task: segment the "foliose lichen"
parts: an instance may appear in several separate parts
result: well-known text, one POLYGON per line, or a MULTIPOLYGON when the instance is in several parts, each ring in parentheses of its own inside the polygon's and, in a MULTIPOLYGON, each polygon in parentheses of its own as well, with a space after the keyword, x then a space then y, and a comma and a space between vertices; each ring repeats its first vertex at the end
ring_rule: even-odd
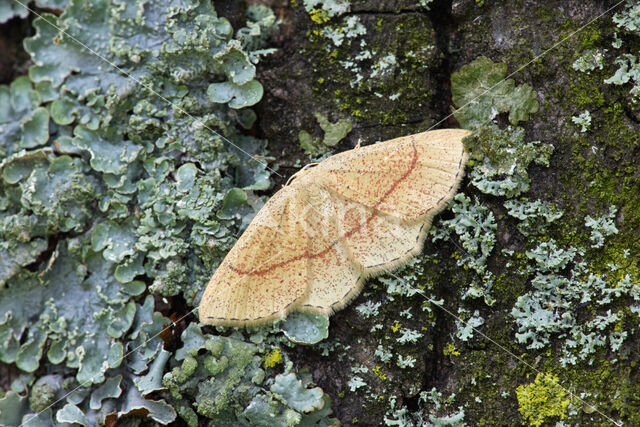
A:
POLYGON ((463 128, 475 128, 485 125, 501 113, 509 113, 509 120, 512 125, 516 125, 521 121, 528 120, 530 114, 536 113, 540 107, 535 93, 530 86, 525 84, 516 87, 514 79, 504 79, 507 75, 507 64, 501 63, 495 63, 488 58, 480 56, 469 64, 462 67, 451 75, 452 93, 452 102, 458 109, 453 111, 456 118, 463 128))
POLYGON ((160 380, 172 354, 163 348, 164 330, 171 322, 157 311, 150 292, 166 297, 179 295, 194 306, 212 271, 263 202, 253 191, 268 189, 271 175, 265 155, 265 142, 246 134, 257 116, 248 108, 262 97, 262 86, 255 78, 257 60, 273 50, 263 49, 265 39, 277 23, 273 11, 263 6, 249 6, 246 27, 234 30, 228 20, 217 15, 211 3, 194 0, 157 3, 141 1, 72 0, 68 2, 39 1, 38 6, 58 8, 59 15, 45 13, 33 20, 34 34, 23 42, 32 62, 28 74, 0 88, 0 287, 0 362, 15 364, 21 371, 34 372, 44 364, 57 365, 61 375, 48 382, 27 380, 18 405, 10 392, 0 405, 3 423, 24 422, 36 417, 42 423, 108 424, 127 417, 145 417, 163 425, 173 422, 183 407, 169 404, 158 393, 165 389, 160 380), (56 401, 68 392, 72 393, 63 402, 56 401))
POLYGON ((319 387, 312 387, 308 376, 288 372, 274 376, 267 376, 261 365, 268 369, 275 368, 267 359, 273 359, 273 353, 264 360, 258 356, 259 346, 245 341, 240 337, 204 336, 198 326, 192 324, 182 333, 182 340, 185 344, 170 360, 171 370, 162 377, 162 384, 170 391, 172 407, 177 408, 178 414, 188 425, 197 425, 198 414, 216 425, 270 425, 293 426, 329 425, 338 421, 331 418, 330 399, 319 387))

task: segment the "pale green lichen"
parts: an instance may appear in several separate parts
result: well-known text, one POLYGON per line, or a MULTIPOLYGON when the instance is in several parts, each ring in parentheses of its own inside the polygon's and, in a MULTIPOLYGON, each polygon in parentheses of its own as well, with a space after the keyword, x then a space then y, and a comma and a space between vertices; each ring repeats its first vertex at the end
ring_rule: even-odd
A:
MULTIPOLYGON (((581 360, 587 360, 591 362, 598 349, 609 345, 617 351, 627 336, 623 331, 615 330, 617 324, 624 316, 624 310, 616 308, 619 301, 623 301, 626 296, 633 296, 640 285, 627 274, 616 280, 614 275, 601 275, 593 271, 583 260, 587 249, 579 247, 562 248, 553 240, 538 242, 536 247, 526 252, 526 256, 533 264, 519 271, 530 278, 534 290, 518 297, 511 312, 519 329, 515 339, 532 349, 543 348, 551 344, 551 338, 555 336, 562 338, 560 364, 575 364, 581 360), (580 309, 585 306, 589 307, 588 313, 580 309)), ((612 236, 615 227, 610 219, 616 212, 612 208, 610 216, 601 218, 599 222, 589 217, 586 222, 595 226, 600 222, 606 225, 606 237, 612 236)), ((593 242, 599 249, 606 244, 605 234, 597 235, 593 242)))
POLYGON ((338 142, 345 138, 348 133, 352 130, 352 125, 350 121, 342 119, 332 124, 325 115, 320 113, 315 113, 314 115, 324 133, 323 138, 313 138, 309 132, 302 130, 299 132, 298 137, 302 148, 307 155, 318 156, 326 154, 330 148, 334 147, 338 142))
POLYGON ((10 1, 4 1, 0 3, 0 24, 5 23, 16 16, 22 19, 27 17, 29 12, 28 8, 19 3, 10 1))
POLYGON ((598 49, 588 49, 579 57, 574 62, 572 66, 574 70, 587 73, 588 75, 591 71, 598 70, 602 70, 604 66, 604 57, 607 51, 598 49))
POLYGON ((417 343, 418 339, 424 336, 424 334, 414 330, 406 328, 402 328, 400 331, 400 337, 398 337, 396 341, 401 344, 412 343, 417 343))
POLYGON ((416 367, 415 366, 416 359, 409 355, 408 356, 398 355, 397 362, 397 366, 403 369, 416 367))
POLYGON ((464 141, 465 145, 471 152, 470 157, 475 163, 470 175, 472 184, 484 193, 498 196, 515 197, 529 190, 530 180, 527 170, 531 162, 545 166, 549 166, 549 158, 553 150, 553 146, 538 141, 524 142, 524 129, 510 126, 505 129, 500 129, 495 125, 481 127, 474 135, 464 141))
POLYGON ((614 220, 618 209, 614 206, 611 206, 609 212, 605 215, 598 218, 593 218, 590 216, 585 217, 585 226, 591 229, 591 234, 590 238, 592 243, 591 248, 599 248, 603 246, 605 241, 605 238, 618 233, 618 229, 615 225, 614 220))
POLYGON ((382 304, 380 302, 366 301, 366 302, 355 307, 356 309, 363 317, 368 318, 372 316, 377 316, 379 313, 379 309, 382 304))
POLYGON ((463 297, 477 298, 482 297, 489 306, 494 302, 491 292, 494 280, 493 273, 487 270, 487 260, 495 245, 495 233, 497 226, 493 213, 486 207, 479 203, 476 197, 473 201, 463 193, 459 193, 454 198, 450 208, 455 215, 452 219, 440 221, 430 232, 433 242, 450 239, 453 232, 457 236, 462 245, 462 252, 455 255, 457 265, 476 272, 477 278, 471 282, 465 292, 463 297))
POLYGON ((504 205, 509 215, 519 220, 517 227, 519 232, 526 236, 533 234, 543 234, 547 231, 548 226, 563 216, 563 212, 552 205, 539 200, 531 201, 526 198, 518 199, 512 199, 505 201, 504 205))
MULTIPOLYGON (((622 53, 616 58, 614 62, 618 67, 614 74, 603 81, 608 84, 623 85, 631 82, 632 86, 629 92, 633 97, 636 102, 640 92, 640 64, 636 55, 632 53, 622 53)), ((633 37, 637 36, 640 31, 639 18, 640 4, 634 0, 626 3, 624 10, 615 14, 612 20, 623 33, 628 33, 633 37)), ((617 49, 621 48, 623 44, 623 39, 618 39, 616 34, 613 46, 617 49)))
POLYGON ((496 63, 482 56, 451 75, 452 93, 452 103, 459 108, 453 112, 462 127, 471 129, 486 125, 500 113, 509 113, 509 122, 515 126, 518 122, 528 120, 530 114, 537 112, 539 107, 536 94, 528 84, 516 86, 513 79, 504 79, 507 75, 507 65, 503 63, 496 63))
POLYGON ((347 384, 351 392, 354 392, 360 388, 365 387, 367 384, 361 377, 357 376, 353 376, 348 382, 347 384))
MULTIPOLYGON (((261 45, 277 22, 274 14, 262 5, 247 9, 247 27, 234 32, 228 20, 218 16, 210 2, 83 1, 55 2, 42 0, 37 5, 61 8, 58 15, 43 13, 33 20, 33 35, 23 42, 32 64, 29 74, 0 89, 0 250, 0 282, 3 286, 0 302, 0 360, 32 373, 45 364, 62 366, 61 391, 30 379, 21 394, 28 397, 34 411, 43 409, 55 397, 80 385, 65 404, 57 405, 37 416, 42 425, 58 422, 103 423, 109 413, 119 419, 147 413, 150 421, 168 425, 180 414, 192 424, 198 415, 181 404, 170 405, 157 395, 165 388, 160 381, 171 357, 159 336, 170 321, 155 310, 152 296, 133 299, 149 290, 167 296, 181 294, 193 306, 215 267, 264 201, 250 192, 270 188, 270 175, 265 156, 265 142, 242 133, 255 122, 255 113, 243 108, 260 100, 263 88, 255 79, 255 62, 270 51, 261 45), (97 54, 119 66, 119 71, 105 63, 97 54)), ((0 415, 27 421, 36 415, 21 404, 0 415)), ((184 376, 195 367, 185 361, 184 376)), ((202 363, 213 371, 214 363, 202 363)))
POLYGON ((271 364, 268 360, 257 357, 259 346, 236 338, 216 336, 203 336, 198 326, 192 324, 182 333, 182 340, 186 345, 170 360, 173 367, 163 378, 163 385, 169 389, 174 407, 184 407, 178 413, 187 423, 196 413, 219 425, 232 425, 238 423, 242 425, 258 425, 259 420, 270 419, 278 425, 304 425, 310 418, 330 422, 330 402, 319 387, 311 387, 309 382, 291 372, 271 378, 266 378, 261 365, 271 364))
POLYGON ((5 157, 24 149, 31 149, 45 144, 49 137, 49 114, 46 108, 40 106, 43 96, 34 88, 32 83, 25 75, 13 81, 10 86, 0 85, 0 104, 4 107, 0 111, 0 140, 11 141, 11 144, 0 144, 0 156, 5 157))
POLYGON ((329 319, 327 315, 306 313, 304 312, 292 312, 280 325, 280 327, 286 337, 291 341, 297 344, 311 345, 320 342, 328 337, 329 319))
POLYGON ((469 311, 463 308, 459 308, 458 313, 458 318, 456 321, 456 328, 457 326, 456 337, 460 340, 465 342, 473 337, 474 331, 485 323, 485 321, 480 315, 479 311, 477 310, 474 311, 473 315, 469 316, 469 311))
POLYGON ((444 407, 448 401, 452 400, 453 395, 445 399, 434 387, 430 392, 424 391, 420 392, 418 403, 420 409, 416 412, 412 412, 405 406, 398 407, 396 397, 392 396, 389 402, 389 408, 384 417, 385 426, 412 427, 425 425, 432 426, 443 427, 447 426, 452 427, 462 427, 466 425, 465 420, 465 410, 461 407, 457 408, 457 411, 452 413, 444 410, 444 407))
POLYGON ((589 111, 585 110, 577 116, 572 116, 572 122, 578 126, 580 126, 580 132, 583 133, 587 132, 591 126, 592 119, 589 111))

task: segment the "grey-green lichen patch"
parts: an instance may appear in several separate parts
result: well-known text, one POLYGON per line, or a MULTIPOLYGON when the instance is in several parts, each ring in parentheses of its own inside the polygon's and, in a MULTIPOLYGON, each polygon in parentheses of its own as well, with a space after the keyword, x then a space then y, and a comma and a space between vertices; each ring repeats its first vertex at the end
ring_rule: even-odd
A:
POLYGON ((546 233, 549 225, 559 219, 563 216, 563 212, 556 207, 548 203, 543 202, 539 200, 531 201, 526 198, 520 199, 510 199, 505 202, 504 206, 507 210, 507 214, 519 220, 517 227, 518 231, 526 237, 533 233, 542 235, 546 233))
POLYGON ((77 147, 87 151, 90 155, 90 164, 94 170, 105 173, 115 175, 120 175, 125 172, 129 163, 135 161, 142 148, 130 141, 123 140, 123 136, 113 131, 94 131, 82 126, 77 126, 74 130, 75 134, 72 143, 77 147))
MULTIPOLYGON (((75 370, 67 370, 65 375, 46 375, 34 382, 34 378, 21 378, 21 388, 11 387, 22 393, 29 393, 29 408, 21 407, 19 415, 25 425, 38 425, 67 422, 79 423, 85 425, 94 425, 100 420, 105 423, 109 416, 114 421, 128 416, 132 411, 139 416, 143 414, 162 424, 171 423, 175 418, 175 411, 162 400, 152 400, 143 397, 152 387, 155 382, 151 379, 154 375, 160 378, 162 370, 168 359, 162 349, 162 341, 157 335, 168 322, 158 313, 154 313, 153 298, 148 297, 143 306, 136 306, 135 316, 127 322, 126 333, 120 337, 125 343, 124 347, 130 352, 127 363, 121 364, 119 360, 113 365, 109 360, 89 362, 104 369, 110 368, 101 385, 92 387, 88 379, 72 375, 75 370), (148 370, 146 375, 139 374, 148 370)), ((108 358, 108 350, 99 344, 88 348, 90 340, 94 338, 109 343, 109 337, 99 331, 90 338, 80 336, 67 338, 66 348, 67 366, 72 366, 70 360, 72 354, 87 356, 79 364, 85 363, 90 359, 108 358), (77 348, 73 352, 73 346, 78 343, 88 347, 82 351, 77 348), (106 354, 95 354, 95 351, 101 351, 106 354)), ((110 335, 119 335, 117 323, 122 319, 115 319, 110 330, 110 335)), ((48 352, 49 360, 53 355, 54 343, 48 352)), ((76 331, 81 331, 77 323, 70 322, 76 331)), ((50 337, 56 332, 60 335, 59 331, 52 331, 50 337)))
POLYGON ((295 374, 289 373, 288 375, 277 375, 274 382, 269 389, 274 393, 291 408, 300 413, 309 413, 323 408, 325 403, 323 399, 324 392, 320 388, 316 387, 311 389, 306 388, 303 384, 301 380, 297 379, 295 374))
POLYGON ((297 344, 311 345, 320 342, 328 337, 329 319, 327 315, 320 315, 302 312, 294 312, 289 314, 280 327, 287 338, 297 344))
MULTIPOLYGON (((29 13, 29 9, 27 5, 19 2, 5 1, 0 2, 0 23, 4 23, 15 17, 22 19, 26 18, 29 13)), ((68 0, 38 0, 34 3, 40 8, 63 9, 68 4, 68 0)))
POLYGON ((385 414, 384 419, 385 426, 394 426, 411 427, 420 425, 460 427, 467 425, 465 422, 465 411, 463 407, 454 408, 451 404, 456 394, 449 395, 446 399, 435 387, 428 391, 421 391, 418 398, 419 411, 413 412, 406 406, 399 404, 397 396, 392 396, 389 402, 389 408, 385 414))
MULTIPOLYGON (((545 240, 544 229, 534 233, 536 239, 532 241, 533 247, 524 254, 528 262, 525 268, 519 269, 521 274, 529 277, 533 290, 519 297, 511 312, 519 329, 515 339, 531 348, 541 348, 551 344, 550 338, 556 336, 562 339, 559 361, 564 365, 575 364, 581 360, 588 360, 590 364, 599 348, 607 347, 616 354, 629 334, 619 327, 627 315, 623 301, 630 299, 635 301, 640 298, 638 294, 639 286, 636 273, 615 273, 618 267, 608 263, 608 271, 603 271, 585 262, 589 257, 587 247, 574 247, 562 248, 552 239, 545 240)), ((608 214, 596 219, 586 216, 585 226, 592 229, 591 247, 604 248, 607 240, 618 231, 610 218, 617 212, 614 207, 608 214)))
MULTIPOLYGON (((201 261, 222 255, 233 240, 235 223, 246 226, 260 199, 222 207, 224 222, 210 214, 221 207, 221 194, 233 187, 234 182, 249 190, 267 189, 270 183, 265 157, 248 158, 262 153, 265 144, 250 137, 237 135, 232 123, 247 115, 231 113, 225 106, 209 103, 197 76, 207 72, 223 76, 232 84, 256 86, 254 58, 243 46, 257 49, 275 20, 260 7, 250 8, 250 30, 242 31, 242 42, 233 39, 233 30, 226 19, 218 17, 208 4, 146 6, 139 17, 133 5, 120 3, 108 17, 104 2, 95 1, 84 12, 81 5, 73 3, 59 18, 46 17, 42 19, 59 19, 59 25, 107 59, 126 58, 120 67, 135 75, 144 86, 138 91, 132 91, 132 81, 105 68, 70 38, 60 37, 53 50, 48 50, 57 34, 43 20, 36 20, 37 34, 25 44, 37 63, 30 71, 34 81, 51 81, 65 93, 64 97, 53 99, 52 107, 57 123, 73 127, 73 146, 88 155, 90 165, 97 174, 82 170, 93 187, 100 196, 99 210, 110 220, 94 230, 94 245, 102 249, 106 258, 120 262, 118 279, 126 282, 142 272, 144 253, 148 259, 144 271, 154 279, 152 290, 171 296, 182 290, 176 283, 184 283, 186 271, 177 261, 179 257, 188 256, 203 281, 212 273, 201 261), (74 34, 75 26, 91 25, 99 35, 88 40, 85 34, 74 34), (192 156, 184 166, 176 156, 160 156, 160 149, 192 156), (137 31, 144 31, 148 44, 132 44, 128 38, 137 31), (147 22, 162 22, 155 31, 147 32, 147 22), (132 216, 128 206, 132 202, 138 206, 138 214, 132 216), (187 242, 197 241, 196 250, 188 250, 187 242), (122 114, 130 108, 134 111, 130 118, 122 114), (84 73, 74 74, 70 70, 79 68, 84 73), (231 176, 220 173, 226 169, 232 170, 231 176), (109 125, 97 129, 100 120, 109 125), (100 73, 98 81, 90 76, 100 73), (117 235, 103 236, 117 230, 117 235), (111 37, 112 44, 102 43, 111 37), (100 178, 107 188, 99 186, 100 178), (64 56, 64 66, 58 66, 64 56), (194 160, 200 169, 196 172, 194 160)), ((72 217, 61 231, 85 229, 87 225, 72 217)), ((78 200, 83 199, 61 185, 60 190, 78 200)), ((49 221, 54 222, 58 219, 50 215, 49 221)), ((195 293, 188 291, 191 300, 195 293)))
POLYGON ((316 156, 326 154, 329 149, 345 138, 352 129, 352 125, 350 121, 342 119, 332 124, 325 115, 320 113, 315 113, 314 115, 324 133, 323 139, 313 138, 309 132, 301 130, 298 135, 301 147, 309 155, 316 156))
POLYGON ((498 196, 513 197, 529 190, 530 182, 527 169, 532 162, 545 166, 549 166, 549 159, 554 146, 537 141, 529 142, 524 142, 524 129, 519 127, 509 127, 501 129, 494 125, 480 127, 472 136, 464 140, 465 146, 470 152, 470 159, 478 162, 470 172, 471 183, 484 193, 498 196))
POLYGON ((31 395, 29 398, 29 403, 30 409, 34 412, 40 412, 49 408, 57 399, 61 397, 61 388, 63 377, 60 375, 47 375, 38 379, 34 384, 31 390, 31 395))
POLYGON ((452 90, 452 101, 458 109, 454 111, 454 115, 463 128, 475 128, 486 124, 501 113, 509 113, 509 120, 512 125, 518 124, 518 122, 528 120, 530 114, 537 112, 539 108, 536 94, 529 85, 525 84, 516 87, 514 79, 504 79, 507 75, 507 65, 503 63, 495 63, 489 59, 481 56, 469 64, 462 67, 451 76, 452 90))
POLYGON ((190 425, 194 425, 196 413, 219 425, 265 425, 267 419, 272 424, 285 426, 308 425, 309 420, 315 419, 323 425, 331 420, 325 406, 328 401, 320 388, 313 387, 303 378, 298 378, 295 373, 290 372, 274 377, 265 377, 258 345, 244 341, 239 337, 203 336, 199 328, 193 324, 181 335, 185 346, 177 352, 171 363, 173 367, 163 378, 163 385, 168 388, 175 407, 180 408, 177 413, 190 425))
MULTIPOLYGON (((608 84, 625 85, 631 81, 632 85, 629 93, 636 102, 640 93, 640 78, 638 74, 640 67, 637 56, 632 51, 628 53, 623 53, 627 48, 625 45, 625 49, 620 52, 619 56, 615 59, 615 63, 618 67, 614 74, 603 81, 608 84)), ((622 32, 636 37, 640 29, 638 25, 638 6, 637 2, 628 2, 625 6, 624 10, 616 13, 613 18, 613 21, 622 32)), ((624 44, 623 39, 616 38, 613 44, 613 48, 620 49, 624 44)))
POLYGON ((20 182, 22 208, 32 213, 45 223, 47 233, 52 234, 56 232, 80 231, 85 229, 90 218, 90 204, 95 200, 97 183, 93 176, 86 176, 86 165, 81 160, 72 158, 68 156, 59 156, 48 167, 35 169, 27 178, 20 182))
POLYGON ((19 3, 15 2, 8 1, 6 2, 0 2, 0 24, 4 23, 17 16, 22 19, 26 18, 29 12, 28 9, 19 3))
POLYGON ((35 168, 47 166, 54 159, 52 151, 44 147, 43 149, 27 151, 23 150, 3 159, 0 164, 0 168, 2 172, 2 177, 7 184, 15 184, 28 177, 35 168))
POLYGON ((237 109, 260 100, 262 85, 255 80, 256 62, 271 51, 262 45, 277 22, 273 13, 262 5, 247 9, 247 27, 234 30, 228 20, 218 16, 210 2, 74 1, 37 3, 61 9, 59 16, 45 13, 33 20, 34 34, 23 43, 33 64, 27 75, 0 89, 0 284, 0 360, 30 373, 54 364, 64 379, 54 388, 29 380, 20 392, 32 409, 13 403, 11 420, 28 420, 60 394, 73 392, 67 400, 36 416, 39 423, 75 422, 89 425, 133 421, 126 418, 142 417, 161 424, 171 423, 184 408, 165 403, 162 376, 167 370, 171 353, 162 347, 169 321, 157 311, 149 291, 168 296, 181 294, 194 306, 210 275, 265 199, 252 192, 271 187, 266 142, 245 134, 257 119, 252 111, 237 109), (233 96, 221 92, 219 85, 227 85, 233 96))
POLYGON ((0 400, 0 425, 5 426, 13 426, 20 425, 22 421, 22 416, 28 407, 28 399, 24 396, 12 390, 6 393, 0 400))
POLYGON ((254 80, 240 85, 230 82, 214 83, 209 86, 208 94, 211 101, 217 103, 229 103, 230 108, 241 108, 254 105, 262 98, 263 92, 262 84, 254 80))
POLYGON ((123 345, 117 340, 130 328, 135 312, 134 302, 128 302, 128 295, 121 293, 121 286, 113 277, 113 264, 106 261, 98 254, 89 254, 84 258, 70 251, 66 244, 60 244, 53 255, 50 268, 41 278, 34 274, 22 273, 8 281, 0 303, 3 307, 4 319, 0 328, 3 341, 1 356, 4 363, 15 363, 24 370, 33 371, 38 367, 47 337, 50 345, 47 354, 49 361, 56 364, 66 362, 67 367, 78 368, 77 378, 79 382, 99 383, 104 380, 103 374, 107 369, 119 366, 123 352, 123 345), (35 315, 36 327, 28 328, 30 318, 35 315), (20 338, 25 332, 29 338, 20 344, 20 338))
POLYGON ((49 114, 46 108, 41 107, 42 96, 33 86, 32 82, 25 75, 18 78, 8 86, 0 84, 0 103, 3 107, 0 111, 0 156, 5 157, 24 149, 34 148, 43 145, 49 140, 49 114))
POLYGON ((456 255, 457 265, 465 269, 472 269, 476 274, 464 293, 463 298, 469 297, 474 298, 482 297, 488 305, 492 305, 494 300, 490 293, 494 282, 494 274, 487 269, 487 260, 493 250, 496 239, 495 234, 497 226, 493 212, 479 202, 476 197, 473 201, 462 193, 455 196, 451 209, 455 215, 452 219, 442 221, 430 231, 433 242, 450 239, 453 232, 457 236, 462 245, 462 253, 456 255))
POLYGON ((615 217, 618 209, 614 206, 611 206, 608 213, 598 218, 593 218, 590 216, 585 217, 585 226, 591 230, 590 240, 591 240, 591 248, 599 248, 603 246, 606 237, 608 237, 618 233, 618 229, 615 224, 615 217))

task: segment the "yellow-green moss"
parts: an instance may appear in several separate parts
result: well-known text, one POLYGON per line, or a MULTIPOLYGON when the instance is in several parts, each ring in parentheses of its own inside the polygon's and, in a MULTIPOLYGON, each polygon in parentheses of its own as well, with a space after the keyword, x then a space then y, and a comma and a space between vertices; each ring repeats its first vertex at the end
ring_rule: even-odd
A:
POLYGON ((322 9, 314 9, 309 12, 310 19, 314 22, 318 24, 323 24, 327 22, 331 19, 327 11, 322 9))
POLYGON ((452 342, 448 342, 443 349, 443 354, 446 356, 460 356, 461 353, 457 350, 454 343, 452 342))
POLYGON ((541 373, 536 376, 535 382, 525 385, 520 385, 516 390, 517 397, 519 405, 519 411, 528 424, 536 427, 541 425, 550 418, 554 418, 558 417, 562 419, 566 418, 567 411, 570 401, 565 390, 559 383, 558 376, 551 374, 545 374, 541 373))

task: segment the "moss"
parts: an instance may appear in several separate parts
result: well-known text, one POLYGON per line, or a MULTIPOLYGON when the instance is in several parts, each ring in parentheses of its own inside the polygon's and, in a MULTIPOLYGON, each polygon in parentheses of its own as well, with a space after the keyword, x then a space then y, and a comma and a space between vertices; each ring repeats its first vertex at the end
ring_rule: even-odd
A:
POLYGON ((603 359, 596 367, 589 367, 585 366, 575 369, 558 372, 559 376, 565 379, 567 384, 579 384, 583 390, 596 391, 593 395, 589 393, 582 397, 583 402, 574 402, 577 406, 582 408, 586 420, 606 422, 598 412, 599 411, 609 414, 616 414, 615 417, 624 420, 627 425, 637 425, 640 421, 640 414, 637 409, 640 399, 640 382, 628 379, 635 378, 633 366, 623 366, 603 359))
POLYGON ((532 426, 540 426, 550 418, 558 418, 562 419, 566 418, 567 412, 570 401, 567 397, 567 392, 559 383, 558 377, 552 374, 547 374, 539 373, 533 383, 526 385, 520 385, 516 390, 519 406, 519 410, 525 420, 532 426))
POLYGON ((443 349, 443 355, 448 356, 460 356, 461 353, 457 350, 454 343, 452 342, 448 342, 443 349))
MULTIPOLYGON (((456 387, 455 402, 465 405, 466 420, 473 420, 474 424, 481 426, 501 425, 505 423, 505 414, 517 413, 517 402, 515 397, 503 398, 503 392, 513 390, 521 379, 528 373, 529 369, 523 364, 514 362, 513 357, 493 344, 484 340, 474 342, 473 348, 466 348, 455 360, 456 371, 455 375, 456 387), (475 400, 477 396, 481 401, 475 400)), ((498 343, 513 354, 518 354, 519 350, 512 342, 512 333, 511 326, 505 323, 497 323, 491 319, 493 323, 489 325, 485 333, 490 334, 492 340, 498 343)), ((529 359, 525 354, 524 358, 529 359)))
POLYGON ((569 190, 565 192, 566 203, 570 203, 574 208, 564 222, 568 230, 584 230, 574 238, 559 236, 561 240, 574 242, 577 236, 582 241, 588 241, 588 232, 578 225, 586 215, 600 214, 608 210, 610 205, 619 206, 620 214, 625 218, 620 225, 620 231, 613 241, 614 247, 598 255, 605 255, 612 250, 611 256, 597 257, 607 262, 595 262, 601 266, 614 261, 620 261, 622 250, 629 249, 633 258, 639 254, 634 243, 634 230, 640 227, 640 200, 635 196, 640 190, 640 181, 635 175, 636 162, 633 153, 637 151, 640 138, 630 125, 621 104, 613 102, 601 110, 598 116, 594 117, 595 131, 590 133, 588 138, 570 137, 564 143, 572 145, 570 167, 561 169, 562 179, 569 190), (577 178, 589 185, 575 187, 571 185, 577 178))
POLYGON ((601 80, 600 73, 587 74, 585 73, 580 73, 575 78, 568 82, 568 86, 564 88, 567 99, 571 99, 574 106, 575 104, 575 112, 585 108, 595 108, 599 109, 603 107, 605 103, 604 93, 602 89, 602 85, 598 84, 601 80))
POLYGON ((380 125, 391 125, 425 120, 421 111, 428 104, 435 93, 434 81, 425 81, 426 70, 438 66, 436 43, 429 19, 419 14, 408 14, 401 17, 392 15, 374 17, 362 16, 362 23, 367 29, 367 34, 349 44, 345 43, 337 47, 329 40, 323 37, 320 30, 309 33, 310 42, 304 52, 314 67, 314 75, 310 80, 316 83, 312 88, 317 104, 323 105, 330 99, 334 108, 360 121, 374 122, 380 125), (390 73, 373 78, 367 78, 380 60, 389 55, 395 55, 397 64, 388 69, 390 73), (389 33, 401 32, 403 37, 389 37, 389 33), (360 40, 366 40, 366 45, 360 45, 360 40), (372 56, 367 58, 366 51, 371 52, 372 56), (323 80, 328 74, 332 80, 323 80))
POLYGON ((329 21, 331 18, 326 10, 320 9, 314 9, 309 12, 310 19, 314 22, 318 24, 323 24, 329 21))

